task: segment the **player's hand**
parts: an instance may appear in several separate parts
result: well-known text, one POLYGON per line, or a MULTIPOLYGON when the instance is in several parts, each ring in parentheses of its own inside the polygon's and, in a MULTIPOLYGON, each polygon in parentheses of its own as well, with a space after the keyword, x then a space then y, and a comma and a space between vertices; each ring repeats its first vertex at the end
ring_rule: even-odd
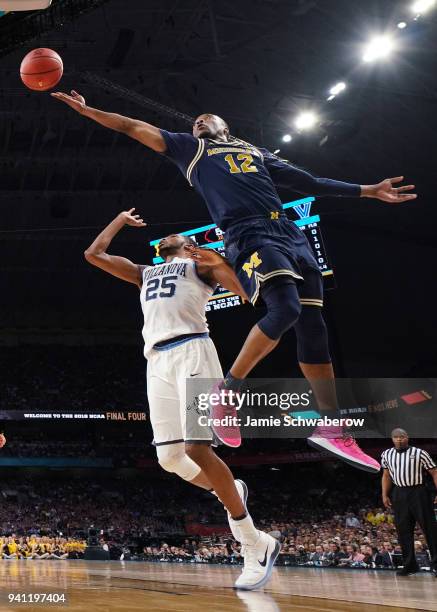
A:
POLYGON ((368 197, 377 199, 392 204, 399 204, 417 198, 417 194, 405 192, 410 192, 416 187, 413 185, 407 185, 399 187, 393 187, 404 180, 403 176, 391 178, 386 179, 375 185, 368 185, 362 186, 362 197, 368 197))
POLYGON ((383 496, 383 504, 386 509, 391 509, 392 506, 390 498, 387 496, 383 496))
POLYGON ((225 259, 215 251, 211 249, 195 247, 194 245, 187 244, 184 245, 184 249, 190 258, 203 266, 210 267, 212 268, 221 265, 225 262, 225 259))
POLYGON ((84 113, 86 109, 86 105, 85 98, 74 90, 72 90, 70 95, 60 92, 54 92, 49 95, 65 103, 80 114, 84 113))
POLYGON ((134 215, 135 208, 131 208, 130 210, 121 212, 118 217, 126 224, 135 227, 145 227, 147 224, 143 220, 138 214, 134 215))
POLYGON ((6 443, 6 438, 3 433, 0 433, 0 448, 4 447, 6 443))

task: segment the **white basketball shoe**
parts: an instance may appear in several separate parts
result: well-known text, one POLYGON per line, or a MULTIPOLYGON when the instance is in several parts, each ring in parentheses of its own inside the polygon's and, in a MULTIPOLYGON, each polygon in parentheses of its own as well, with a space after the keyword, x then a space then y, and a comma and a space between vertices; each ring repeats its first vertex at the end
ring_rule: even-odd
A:
POLYGON ((274 564, 279 554, 281 546, 277 540, 268 534, 260 531, 258 541, 253 545, 243 545, 244 564, 244 568, 242 573, 237 580, 234 585, 236 589, 247 590, 252 590, 262 588, 270 578, 274 564))

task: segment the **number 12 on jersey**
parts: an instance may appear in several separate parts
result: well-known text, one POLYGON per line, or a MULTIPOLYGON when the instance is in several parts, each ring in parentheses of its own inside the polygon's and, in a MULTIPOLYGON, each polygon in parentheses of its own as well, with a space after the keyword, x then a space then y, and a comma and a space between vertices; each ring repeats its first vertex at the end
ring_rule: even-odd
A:
POLYGON ((236 156, 238 161, 243 162, 239 165, 237 165, 232 154, 229 154, 224 157, 230 168, 230 172, 234 174, 239 173, 258 172, 257 166, 252 165, 253 159, 252 155, 246 154, 241 153, 236 156))

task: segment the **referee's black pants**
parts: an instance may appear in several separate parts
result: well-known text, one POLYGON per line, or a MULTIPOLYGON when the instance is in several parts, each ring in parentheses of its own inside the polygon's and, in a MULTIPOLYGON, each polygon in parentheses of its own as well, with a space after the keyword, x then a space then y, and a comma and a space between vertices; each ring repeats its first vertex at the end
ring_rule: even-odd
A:
POLYGON ((437 522, 434 513, 432 496, 428 490, 424 485, 418 485, 416 486, 394 487, 391 498, 394 514, 394 519, 402 552, 404 567, 407 570, 415 571, 418 567, 415 555, 414 542, 414 531, 416 523, 418 523, 425 537, 431 557, 431 567, 437 571, 437 522))

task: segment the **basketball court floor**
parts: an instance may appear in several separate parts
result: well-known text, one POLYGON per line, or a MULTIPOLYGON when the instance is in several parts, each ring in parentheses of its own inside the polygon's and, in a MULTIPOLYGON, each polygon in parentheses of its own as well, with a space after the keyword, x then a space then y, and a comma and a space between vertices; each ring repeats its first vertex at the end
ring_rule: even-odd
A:
POLYGON ((45 610, 64 609, 70 612, 93 611, 101 612, 172 611, 241 612, 316 611, 395 612, 413 610, 437 611, 437 579, 428 573, 402 578, 391 572, 302 568, 276 568, 272 579, 264 590, 249 592, 236 591, 231 587, 239 571, 237 567, 160 563, 77 561, 32 561, 8 560, 0 562, 0 587, 1 599, 0 610, 45 610), (65 605, 53 604, 45 605, 28 603, 24 604, 9 603, 9 593, 64 593, 67 600, 65 605))

